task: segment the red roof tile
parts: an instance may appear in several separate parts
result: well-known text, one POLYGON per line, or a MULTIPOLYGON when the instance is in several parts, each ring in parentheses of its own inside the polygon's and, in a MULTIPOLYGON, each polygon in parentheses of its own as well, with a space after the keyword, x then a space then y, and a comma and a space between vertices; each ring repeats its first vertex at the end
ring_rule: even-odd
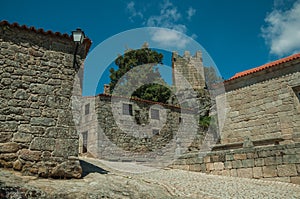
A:
POLYGON ((258 67, 241 72, 240 72, 236 74, 232 77, 229 79, 224 82, 226 82, 239 78, 245 76, 270 68, 286 62, 293 61, 291 60, 299 59, 300 57, 300 53, 298 53, 278 60, 268 63, 258 67))
MULTIPOLYGON (((48 35, 60 37, 72 40, 72 36, 65 33, 63 34, 59 32, 52 32, 51 30, 45 31, 45 30, 40 28, 38 29, 34 28, 36 27, 28 27, 25 25, 19 25, 19 24, 15 22, 11 24, 8 21, 4 20, 2 21, 0 21, 0 25, 7 25, 13 27, 15 27, 21 29, 32 31, 36 33, 42 34, 44 35, 48 35)), ((90 39, 89 38, 85 38, 84 41, 87 45, 86 46, 86 51, 87 53, 92 43, 90 39)))

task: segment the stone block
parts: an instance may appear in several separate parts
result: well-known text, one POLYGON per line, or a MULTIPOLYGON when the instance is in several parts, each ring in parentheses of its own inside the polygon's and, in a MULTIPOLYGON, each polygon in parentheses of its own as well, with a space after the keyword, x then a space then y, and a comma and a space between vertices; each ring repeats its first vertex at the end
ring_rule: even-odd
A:
POLYGON ((266 178, 273 177, 277 177, 277 167, 275 166, 264 166, 263 169, 263 177, 266 178))
POLYGON ((41 117, 32 117, 30 123, 32 124, 30 125, 37 126, 45 126, 47 127, 54 126, 56 123, 55 119, 51 118, 41 117))
POLYGON ((217 155, 213 155, 215 156, 211 156, 212 163, 213 162, 218 162, 219 160, 219 156, 217 155))
POLYGON ((20 158, 24 159, 23 160, 34 161, 38 161, 42 158, 41 157, 42 152, 38 151, 33 151, 26 149, 22 149, 19 154, 20 154, 20 158))
POLYGON ((15 133, 13 137, 13 141, 16 142, 26 143, 31 142, 32 138, 32 135, 31 134, 23 133, 15 133))
POLYGON ((9 142, 10 142, 13 136, 13 133, 11 132, 0 132, 0 143, 9 142))
POLYGON ((237 169, 231 169, 230 172, 230 176, 235 177, 237 177, 238 176, 237 171, 237 169))
POLYGON ((189 170, 192 171, 200 172, 201 170, 201 165, 199 164, 192 164, 194 165, 190 165, 189 170))
POLYGON ((35 138, 34 138, 30 145, 29 149, 34 150, 49 151, 53 151, 55 147, 55 139, 51 138, 47 138, 37 137, 35 138))
POLYGON ((247 168, 252 167, 250 168, 254 167, 254 159, 245 159, 247 160, 242 160, 242 164, 244 168, 247 168))
POLYGON ((222 162, 216 162, 212 163, 214 164, 214 169, 217 170, 223 170, 224 168, 224 163, 222 162))
POLYGON ((18 122, 12 121, 6 121, 4 122, 0 122, 0 132, 12 132, 17 131, 18 125, 19 125, 18 122))
POLYGON ((22 165, 21 161, 17 160, 13 163, 13 169, 17 170, 18 171, 22 170, 22 165))
POLYGON ((255 166, 264 166, 265 165, 264 162, 264 158, 259 158, 254 160, 255 166))
POLYGON ((257 155, 254 153, 247 153, 247 159, 252 159, 256 158, 257 155))
POLYGON ((18 156, 17 155, 16 153, 0 153, 0 159, 4 160, 8 162, 12 162, 16 160, 18 156))
POLYGON ((5 143, 0 143, 0 153, 13 153, 18 151, 19 149, 19 144, 15 142, 9 142, 5 143))
POLYGON ((50 127, 49 129, 48 127, 44 135, 45 137, 54 138, 78 138, 78 134, 73 132, 70 128, 60 127, 50 127))
POLYGON ((235 160, 237 161, 232 161, 232 168, 236 168, 234 169, 238 168, 242 168, 243 167, 242 162, 241 160, 235 160))
POLYGON ((234 160, 234 158, 232 154, 226 154, 225 158, 227 162, 228 161, 234 160))
POLYGON ((78 140, 76 139, 57 139, 55 144, 55 148, 52 155, 55 156, 60 157, 64 157, 66 158, 70 156, 77 156, 78 154, 78 140))
POLYGON ((224 162, 224 167, 227 169, 231 169, 232 167, 232 162, 231 161, 228 161, 224 162))
POLYGON ((247 155, 245 154, 234 154, 234 159, 237 160, 243 160, 247 159, 247 155))
POLYGON ((222 170, 221 173, 222 176, 230 176, 230 170, 222 170))
POLYGON ((278 157, 274 156, 272 157, 268 157, 264 158, 264 161, 266 166, 273 165, 277 165, 282 163, 282 159, 279 155, 278 157))
POLYGON ((32 126, 29 124, 20 124, 18 128, 18 132, 25 133, 36 134, 40 134, 40 135, 44 133, 45 132, 45 128, 43 127, 36 126, 32 126))
POLYGON ((254 167, 253 170, 253 178, 262 178, 263 177, 262 168, 263 167, 254 167))
POLYGON ((291 155, 292 154, 288 155, 284 155, 283 158, 283 163, 300 163, 300 154, 295 154, 291 155))
POLYGON ((205 156, 204 159, 204 163, 210 163, 211 161, 211 157, 209 156, 205 156))
POLYGON ((297 177, 291 177, 291 183, 300 185, 300 176, 295 176, 297 177))
POLYGON ((279 177, 290 176, 297 176, 297 170, 295 164, 286 164, 284 165, 278 165, 277 167, 278 175, 279 177))
POLYGON ((214 163, 206 163, 206 171, 210 171, 214 170, 214 163))
POLYGON ((240 168, 242 169, 237 169, 237 171, 238 177, 251 178, 253 178, 253 172, 252 168, 240 168))

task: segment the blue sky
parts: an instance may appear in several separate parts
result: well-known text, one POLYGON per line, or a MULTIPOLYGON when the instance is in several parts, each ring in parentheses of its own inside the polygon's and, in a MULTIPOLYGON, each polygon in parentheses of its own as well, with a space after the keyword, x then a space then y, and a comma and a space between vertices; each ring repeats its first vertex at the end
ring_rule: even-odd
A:
MULTIPOLYGON (((122 36, 122 32, 138 28, 153 27, 167 28, 178 31, 183 34, 165 31, 157 31, 149 38, 161 45, 157 46, 162 49, 175 50, 193 49, 184 38, 189 37, 202 46, 210 56, 222 76, 227 79, 236 73, 292 54, 300 51, 300 0, 172 0, 133 1, 129 0, 91 1, 59 1, 55 0, 49 1, 17 0, 15 1, 6 1, 1 3, 0 19, 45 29, 65 33, 69 33, 78 27, 82 28, 93 43, 90 51, 91 57, 97 46, 102 45, 113 37, 118 41, 114 35, 122 36)), ((122 38, 118 48, 111 49, 110 59, 122 53, 125 48, 135 48, 142 44, 136 44, 132 41, 126 42, 127 38, 122 38)), ((89 80, 97 73, 98 68, 108 68, 107 64, 102 65, 100 58, 98 66, 93 67, 94 73, 89 73, 89 80)), ((130 40, 134 40, 140 36, 133 34, 130 40)), ((84 94, 92 96, 93 89, 84 94)), ((108 44, 105 48, 112 48, 108 44)), ((151 41, 147 41, 152 45, 151 41)))

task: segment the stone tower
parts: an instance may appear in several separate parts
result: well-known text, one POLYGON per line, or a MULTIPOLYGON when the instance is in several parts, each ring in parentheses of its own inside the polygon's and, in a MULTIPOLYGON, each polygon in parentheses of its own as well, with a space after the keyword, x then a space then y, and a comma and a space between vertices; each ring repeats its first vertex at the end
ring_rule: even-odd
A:
POLYGON ((204 68, 203 67, 202 53, 198 50, 195 55, 191 56, 189 51, 185 51, 184 55, 180 56, 176 51, 172 53, 173 85, 179 90, 192 87, 195 90, 203 89, 205 86, 204 68), (185 85, 186 80, 190 85, 185 85))

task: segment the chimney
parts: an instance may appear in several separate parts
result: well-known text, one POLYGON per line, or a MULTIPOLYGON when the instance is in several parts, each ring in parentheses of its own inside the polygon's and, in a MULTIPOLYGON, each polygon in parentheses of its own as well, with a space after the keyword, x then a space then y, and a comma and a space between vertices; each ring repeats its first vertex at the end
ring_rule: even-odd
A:
POLYGON ((109 84, 104 84, 104 94, 109 95, 110 95, 110 88, 109 84))

